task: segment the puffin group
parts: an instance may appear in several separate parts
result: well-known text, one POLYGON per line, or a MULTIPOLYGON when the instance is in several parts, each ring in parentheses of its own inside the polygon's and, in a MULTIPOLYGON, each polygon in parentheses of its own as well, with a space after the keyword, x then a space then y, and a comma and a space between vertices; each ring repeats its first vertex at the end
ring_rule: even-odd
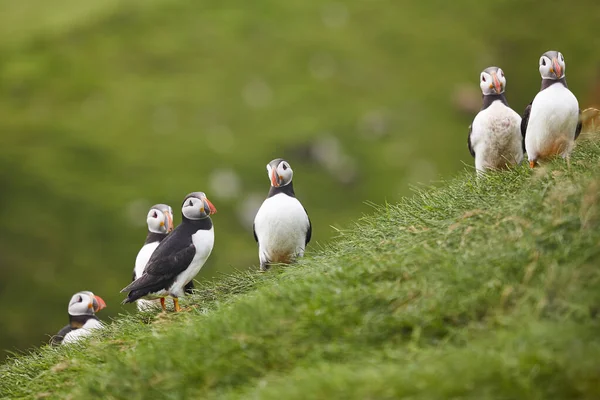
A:
POLYGON ((526 152, 530 167, 534 168, 538 163, 559 155, 568 161, 575 142, 582 129, 581 112, 577 99, 567 87, 565 75, 566 66, 564 57, 560 51, 547 51, 539 58, 539 70, 542 79, 540 90, 525 110, 522 117, 510 108, 505 96, 506 78, 502 69, 498 67, 488 67, 480 73, 480 85, 483 96, 483 105, 469 128, 468 141, 469 151, 474 158, 476 171, 480 175, 488 170, 499 170, 520 164, 526 152))
MULTIPOLYGON (((478 175, 490 170, 501 170, 521 163, 526 152, 532 169, 539 162, 558 155, 568 159, 582 128, 578 101, 568 88, 565 77, 565 59, 559 51, 548 51, 539 58, 539 69, 542 79, 541 89, 526 109, 522 117, 510 108, 505 96, 506 76, 500 67, 488 67, 480 73, 480 86, 483 96, 483 105, 469 128, 468 147, 474 159, 478 175)), ((120 291, 128 293, 123 303, 137 302, 138 311, 167 310, 165 299, 171 297, 175 312, 182 311, 178 299, 193 290, 193 281, 211 254, 214 244, 214 228, 211 216, 217 211, 204 192, 192 192, 183 199, 181 210, 181 223, 174 229, 172 208, 164 203, 151 206, 146 218, 148 231, 144 244, 137 254, 131 283, 120 291)), ((312 224, 305 209, 295 195, 292 180, 294 171, 285 159, 277 158, 266 165, 270 186, 268 195, 257 212, 253 224, 253 234, 258 246, 258 255, 261 271, 267 271, 272 263, 290 264, 303 255, 312 235, 312 224)), ((51 338, 51 345, 74 343, 102 326, 95 314, 107 305, 101 298, 88 291, 81 291, 72 296, 68 306, 69 324, 51 338)))
MULTIPOLYGON (((193 281, 211 254, 214 244, 214 227, 210 216, 218 212, 204 192, 192 192, 183 199, 181 210, 181 223, 174 229, 172 208, 165 204, 157 204, 151 207, 146 218, 148 230, 145 241, 136 258, 131 283, 120 291, 128 293, 123 303, 135 302, 139 311, 166 310, 165 298, 172 298, 175 312, 182 311, 178 299, 193 290, 193 281)), ((289 264, 303 256, 306 246, 311 240, 312 227, 311 222, 305 209, 295 195, 292 182, 293 170, 286 160, 278 158, 271 161, 266 167, 271 186, 266 199, 257 212, 253 226, 254 237, 258 245, 259 258, 261 271, 266 271, 272 263, 289 264)), ((104 326, 94 314, 107 305, 100 297, 86 291, 77 293, 70 300, 68 310, 70 323, 50 339, 52 345, 73 343, 104 326)))

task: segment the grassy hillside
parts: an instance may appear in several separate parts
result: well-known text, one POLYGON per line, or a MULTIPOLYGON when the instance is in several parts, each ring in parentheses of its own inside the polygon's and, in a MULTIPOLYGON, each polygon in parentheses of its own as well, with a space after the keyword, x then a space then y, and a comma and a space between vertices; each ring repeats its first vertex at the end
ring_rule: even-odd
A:
POLYGON ((314 242, 327 243, 335 231, 331 226, 342 227, 369 209, 360 201, 395 202, 416 183, 453 175, 471 161, 464 139, 473 113, 456 108, 455 97, 469 87, 478 103, 478 71, 490 64, 500 64, 507 73, 509 102, 521 111, 538 89, 537 56, 550 48, 560 48, 567 58, 569 83, 584 105, 600 59, 597 50, 597 0, 570 2, 567 14, 562 3, 547 1, 542 10, 537 2, 398 2, 393 0, 328 2, 308 0, 207 1, 189 0, 56 0, 0 1, 0 257, 0 303, 19 305, 0 308, 0 349, 24 348, 44 341, 64 323, 66 303, 74 292, 90 288, 109 302, 108 316, 122 312, 118 290, 129 281, 134 258, 143 240, 146 206, 167 201, 176 211, 184 195, 192 190, 205 190, 220 211, 215 218, 217 246, 200 279, 256 266, 257 255, 248 220, 268 189, 265 166, 273 157, 287 157, 296 171, 296 188, 314 223, 314 242))
POLYGON ((100 397, 110 399, 162 398, 295 399, 315 398, 376 399, 408 398, 413 399, 597 399, 600 395, 600 319, 600 147, 597 141, 586 142, 580 141, 569 169, 561 159, 533 171, 526 167, 476 180, 471 172, 432 188, 418 191, 398 204, 364 205, 354 228, 342 231, 334 242, 304 259, 299 265, 264 273, 239 272, 217 283, 203 283, 198 293, 186 302, 187 312, 164 315, 121 315, 103 333, 80 346, 57 349, 46 348, 12 360, 1 367, 0 393, 9 398, 100 397))

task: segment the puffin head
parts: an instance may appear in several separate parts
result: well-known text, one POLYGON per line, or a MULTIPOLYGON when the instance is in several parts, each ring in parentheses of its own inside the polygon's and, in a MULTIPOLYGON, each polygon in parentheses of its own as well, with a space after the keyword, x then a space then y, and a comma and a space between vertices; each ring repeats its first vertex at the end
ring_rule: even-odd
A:
POLYGON ((93 315, 97 312, 106 307, 106 304, 103 299, 89 291, 82 291, 73 295, 69 303, 68 307, 68 311, 69 315, 74 316, 93 315))
POLYGON ((278 158, 273 160, 266 166, 268 173, 269 178, 271 182, 271 186, 275 187, 279 187, 288 185, 292 181, 293 175, 293 171, 288 162, 280 158, 278 158))
POLYGON ((173 215, 171 207, 165 204, 158 204, 151 207, 148 213, 147 217, 148 231, 155 233, 161 233, 163 234, 171 232, 173 229, 173 215))
POLYGON ((190 220, 199 220, 208 217, 208 216, 216 213, 217 211, 213 204, 209 201, 204 192, 194 192, 187 195, 184 200, 182 206, 182 215, 186 218, 190 220))
POLYGON ((506 84, 506 79, 503 72, 501 68, 493 66, 491 66, 482 71, 480 75, 480 87, 482 91, 483 95, 500 94, 504 92, 506 84))
POLYGON ((539 64, 539 70, 542 78, 544 79, 559 80, 565 76, 565 71, 566 67, 565 60, 561 52, 555 51, 547 51, 540 57, 539 64))

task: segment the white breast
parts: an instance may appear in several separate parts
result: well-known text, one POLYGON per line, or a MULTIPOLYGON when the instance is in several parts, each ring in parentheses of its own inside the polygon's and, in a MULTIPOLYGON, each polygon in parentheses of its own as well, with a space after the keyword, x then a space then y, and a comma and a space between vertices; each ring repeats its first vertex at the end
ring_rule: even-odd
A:
POLYGON ((309 224, 309 219, 301 203, 295 198, 280 193, 265 200, 257 213, 254 221, 256 234, 259 244, 259 256, 262 263, 268 262, 279 263, 291 262, 295 256, 302 256, 304 252, 306 236, 309 224))
MULTIPOLYGON (((135 274, 135 279, 137 279, 142 275, 149 260, 151 256, 161 242, 156 241, 151 243, 145 244, 139 251, 135 261, 135 266, 134 270, 135 274)), ((158 299, 150 300, 140 299, 135 302, 139 311, 147 311, 156 309, 161 308, 160 303, 158 299)), ((150 298, 153 296, 147 296, 150 298)))
POLYGON ((214 244, 214 226, 209 230, 200 230, 192 235, 192 241, 196 249, 196 253, 188 268, 179 275, 169 289, 169 294, 176 297, 184 296, 184 288, 199 272, 212 252, 214 244))
POLYGON ((525 142, 529 160, 541 159, 555 155, 567 156, 572 149, 577 124, 579 116, 579 107, 577 99, 568 88, 561 84, 556 83, 538 93, 533 101, 529 118, 525 142))
POLYGON ((88 336, 93 333, 93 330, 102 328, 103 324, 99 321, 95 319, 90 319, 80 328, 72 331, 66 334, 64 338, 62 343, 65 344, 77 342, 83 338, 88 336))
POLYGON ((499 101, 495 101, 487 108, 479 112, 472 123, 471 144, 475 153, 475 161, 476 169, 480 172, 490 169, 499 169, 504 168, 508 165, 514 165, 519 163, 523 160, 522 139, 520 129, 521 117, 514 111, 499 101))
POLYGON ((158 242, 154 242, 146 244, 140 249, 136 258, 134 272, 135 270, 135 279, 137 279, 142 275, 147 264, 151 256, 160 243, 158 242))

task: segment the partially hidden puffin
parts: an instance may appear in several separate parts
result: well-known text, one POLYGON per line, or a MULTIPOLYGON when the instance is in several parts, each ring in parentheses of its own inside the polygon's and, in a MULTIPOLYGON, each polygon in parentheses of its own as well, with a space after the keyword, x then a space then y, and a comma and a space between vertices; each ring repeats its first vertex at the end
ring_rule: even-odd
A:
MULTIPOLYGON (((138 253, 135 261, 132 282, 141 277, 148 262, 152 254, 158 246, 161 241, 173 230, 173 217, 172 208, 165 204, 156 204, 150 208, 146 218, 148 231, 144 244, 138 253)), ((159 308, 161 305, 158 299, 151 300, 137 299, 136 304, 139 311, 148 311, 159 308)), ((185 290, 186 293, 191 293, 194 287, 193 280, 186 285, 185 290)))
POLYGON ((182 222, 167 237, 163 239, 151 255, 142 275, 122 290, 120 292, 129 292, 123 303, 130 303, 141 298, 150 299, 160 299, 163 309, 165 309, 165 297, 170 295, 173 299, 175 310, 180 312, 178 298, 184 295, 186 287, 198 273, 210 255, 214 244, 214 229, 210 215, 216 213, 216 209, 203 192, 193 192, 186 196, 182 205, 182 222))
POLYGON ((522 139, 520 131, 521 117, 509 107, 504 93, 506 85, 506 80, 503 70, 498 67, 488 67, 480 73, 480 85, 483 96, 482 108, 469 127, 468 142, 468 147, 471 154, 475 159, 475 165, 478 175, 488 170, 499 170, 521 163, 523 158, 522 139))
POLYGON ((72 296, 68 306, 69 324, 64 327, 55 335, 50 339, 50 344, 54 346, 62 344, 67 344, 76 342, 85 337, 91 334, 93 330, 101 328, 103 325, 94 314, 107 306, 103 299, 89 291, 81 291, 72 296))
POLYGON ((534 168, 539 160, 544 160, 559 155, 568 160, 570 154, 574 146, 575 139, 579 136, 582 126, 580 119, 580 111, 577 99, 567 86, 565 74, 566 67, 563 55, 557 51, 548 51, 539 58, 539 70, 542 78, 541 89, 524 111, 521 126, 524 146, 528 156, 530 167, 534 168))
POLYGON ((271 263, 290 263, 298 257, 303 257, 306 245, 311 241, 312 227, 311 222, 305 209, 295 195, 292 181, 293 171, 288 162, 280 158, 271 161, 267 166, 268 175, 271 182, 271 186, 267 197, 256 214, 253 227, 254 236, 259 248, 260 269, 265 272, 271 263))

